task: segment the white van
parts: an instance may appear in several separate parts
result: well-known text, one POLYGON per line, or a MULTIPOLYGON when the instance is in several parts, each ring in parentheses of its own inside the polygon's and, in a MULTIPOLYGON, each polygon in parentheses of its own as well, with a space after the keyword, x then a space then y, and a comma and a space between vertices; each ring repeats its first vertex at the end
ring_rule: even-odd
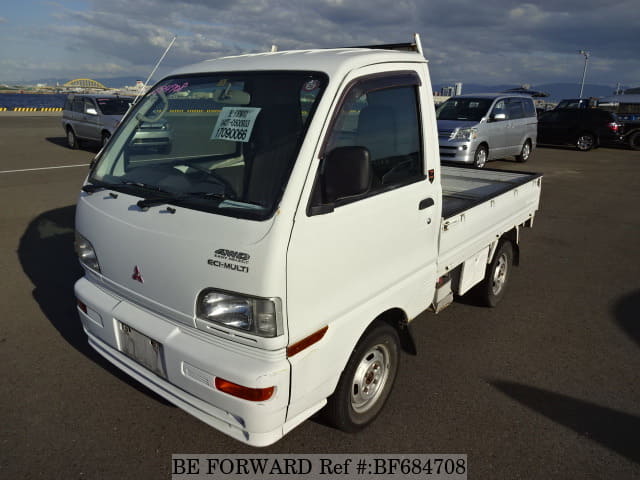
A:
POLYGON ((467 94, 450 98, 438 107, 437 115, 440 154, 442 161, 470 164, 478 168, 484 167, 487 161, 512 156, 519 162, 526 162, 536 146, 537 132, 537 116, 534 103, 530 96, 509 94, 467 94))
POLYGON ((78 199, 76 249, 85 274, 75 285, 79 314, 90 345, 113 364, 171 402, 234 439, 256 446, 270 445, 323 407, 333 425, 347 431, 359 431, 375 419, 389 396, 398 369, 401 351, 417 354, 410 323, 428 307, 438 312, 473 288, 488 306, 495 306, 503 296, 514 265, 518 263, 521 227, 532 225, 541 192, 541 175, 441 166, 428 65, 417 42, 400 51, 394 46, 267 53, 222 58, 185 67, 158 82, 129 112, 107 146, 98 154, 78 199), (134 149, 140 127, 146 123, 166 122, 174 132, 171 152, 134 149))

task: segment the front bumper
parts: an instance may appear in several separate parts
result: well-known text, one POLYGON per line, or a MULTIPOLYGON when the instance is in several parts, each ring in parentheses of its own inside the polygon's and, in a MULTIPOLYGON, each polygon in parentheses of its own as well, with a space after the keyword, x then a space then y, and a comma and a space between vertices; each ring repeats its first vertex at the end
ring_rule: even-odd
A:
POLYGON ((75 285, 75 296, 87 306, 87 313, 77 309, 91 346, 113 364, 167 400, 216 429, 244 443, 256 446, 268 445, 280 439, 290 428, 285 423, 289 397, 290 367, 284 350, 270 352, 242 345, 201 332, 148 311, 114 295, 82 277, 75 285), (166 378, 157 375, 123 353, 118 334, 119 324, 124 324, 160 343, 166 378), (250 388, 264 388, 275 386, 275 393, 265 402, 254 402, 238 398, 217 390, 214 383, 216 376, 250 388))
POLYGON ((439 137, 439 148, 441 161, 450 162, 455 162, 472 164, 474 161, 474 156, 476 148, 475 142, 471 141, 450 140, 448 137, 439 137))

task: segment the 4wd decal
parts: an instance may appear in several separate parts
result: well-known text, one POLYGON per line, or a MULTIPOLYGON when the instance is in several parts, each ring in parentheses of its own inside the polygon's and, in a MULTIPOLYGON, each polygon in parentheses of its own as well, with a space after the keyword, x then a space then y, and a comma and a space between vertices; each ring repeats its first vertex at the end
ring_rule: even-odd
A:
POLYGON ((218 249, 214 252, 214 256, 221 259, 230 260, 242 263, 249 263, 250 255, 246 253, 220 248, 222 249, 218 249))
POLYGON ((250 259, 250 255, 244 252, 240 252, 221 248, 216 250, 214 254, 215 259, 208 259, 207 262, 210 265, 218 268, 222 268, 248 274, 249 270, 248 264, 250 259))

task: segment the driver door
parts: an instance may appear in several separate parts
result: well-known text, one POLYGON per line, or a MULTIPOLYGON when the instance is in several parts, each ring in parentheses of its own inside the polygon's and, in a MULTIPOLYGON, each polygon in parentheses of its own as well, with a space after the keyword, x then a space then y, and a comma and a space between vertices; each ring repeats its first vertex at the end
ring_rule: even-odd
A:
MULTIPOLYGON (((438 185, 430 182, 426 174, 419 98, 422 93, 418 74, 405 72, 416 67, 402 65, 404 72, 380 74, 355 80, 337 108, 320 157, 325 158, 339 147, 365 147, 370 157, 370 184, 365 193, 332 201, 322 185, 323 159, 317 171, 311 198, 304 200, 297 212, 287 255, 287 305, 290 341, 296 341, 325 324, 347 343, 358 338, 363 328, 382 312, 397 307, 404 310, 410 319, 429 306, 435 288, 437 242, 441 196, 438 185)), ((318 382, 293 366, 291 405, 317 387, 318 382)), ((331 368, 342 368, 337 351, 335 361, 316 366, 323 376, 340 376, 331 368)), ((434 112, 428 112, 429 120, 434 123, 434 112)))
POLYGON ((509 141, 508 137, 509 127, 509 119, 507 107, 507 99, 502 98, 496 101, 490 112, 486 126, 487 130, 487 139, 489 146, 489 156, 491 159, 500 158, 507 151, 509 141), (502 114, 506 115, 506 119, 498 120, 494 119, 496 114, 502 114))

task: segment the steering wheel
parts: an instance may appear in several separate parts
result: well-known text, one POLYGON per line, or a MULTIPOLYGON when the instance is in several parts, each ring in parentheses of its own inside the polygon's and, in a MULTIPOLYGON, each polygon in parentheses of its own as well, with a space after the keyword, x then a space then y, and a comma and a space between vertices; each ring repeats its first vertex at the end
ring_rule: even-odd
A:
MULTIPOLYGON (((136 118, 142 121, 146 122, 153 123, 161 119, 167 111, 169 106, 169 103, 166 95, 161 87, 156 89, 155 93, 159 96, 163 104, 162 109, 155 115, 150 116, 139 113, 136 116, 136 118)), ((150 109, 149 112, 153 112, 150 109)))
POLYGON ((205 174, 207 181, 213 180, 213 183, 224 186, 224 193, 226 197, 232 200, 236 200, 238 198, 237 194, 235 190, 229 181, 218 174, 214 170, 210 170, 204 167, 195 164, 185 163, 184 165, 201 173, 205 174))

